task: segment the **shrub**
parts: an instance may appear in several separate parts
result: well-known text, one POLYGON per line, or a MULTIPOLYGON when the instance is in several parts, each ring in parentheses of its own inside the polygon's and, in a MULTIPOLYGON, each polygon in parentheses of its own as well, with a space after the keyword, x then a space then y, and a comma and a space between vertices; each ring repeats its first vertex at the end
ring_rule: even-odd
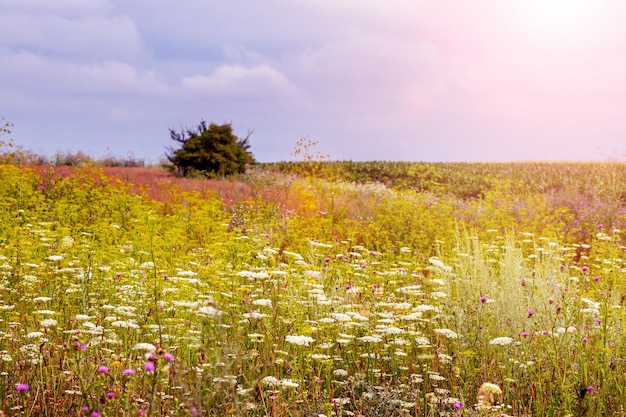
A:
POLYGON ((214 123, 208 124, 202 120, 195 130, 188 128, 180 132, 170 129, 170 136, 172 140, 180 144, 181 148, 177 149, 169 148, 169 152, 166 156, 171 164, 171 170, 184 176, 197 173, 209 176, 228 176, 244 172, 247 165, 255 162, 254 156, 248 150, 250 146, 248 141, 250 133, 244 138, 238 138, 233 132, 232 126, 228 124, 218 125, 214 123))

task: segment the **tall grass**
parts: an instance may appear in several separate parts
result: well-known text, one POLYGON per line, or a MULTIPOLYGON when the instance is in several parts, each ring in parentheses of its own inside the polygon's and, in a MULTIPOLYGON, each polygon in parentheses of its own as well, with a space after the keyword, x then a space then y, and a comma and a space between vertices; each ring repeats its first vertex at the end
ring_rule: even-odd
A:
POLYGON ((245 192, 223 200, 206 182, 183 188, 183 181, 159 180, 150 189, 109 177, 92 167, 58 171, 0 165, 0 356, 0 409, 5 415, 160 416, 194 415, 211 416, 329 416, 622 415, 625 395, 623 307, 625 286, 622 232, 610 226, 579 224, 589 238, 581 242, 571 226, 577 214, 568 206, 512 182, 502 182, 477 199, 466 200, 447 193, 400 191, 374 184, 360 185, 258 171, 245 178, 245 192))

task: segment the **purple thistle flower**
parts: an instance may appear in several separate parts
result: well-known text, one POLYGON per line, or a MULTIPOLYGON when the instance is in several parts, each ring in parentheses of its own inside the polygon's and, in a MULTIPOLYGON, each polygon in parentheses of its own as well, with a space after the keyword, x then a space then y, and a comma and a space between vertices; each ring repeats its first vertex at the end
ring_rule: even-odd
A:
POLYGON ((164 356, 165 359, 170 362, 174 361, 174 356, 170 353, 165 353, 164 356))
POLYGON ((107 374, 109 373, 109 368, 105 366, 100 366, 97 371, 98 373, 107 374))
POLYGON ((21 392, 24 391, 28 391, 29 389, 29 385, 27 384, 16 384, 16 390, 21 392))
POLYGON ((135 369, 131 368, 130 368, 123 370, 123 375, 127 376, 130 375, 134 375, 136 373, 135 369))
POLYGON ((146 372, 154 372, 155 368, 155 363, 152 361, 147 361, 144 368, 146 372))
POLYGON ((588 386, 587 389, 588 392, 592 392, 595 391, 595 388, 592 386, 588 386))
POLYGON ((480 302, 482 303, 486 303, 488 301, 487 297, 482 296, 481 298, 480 296, 480 302))

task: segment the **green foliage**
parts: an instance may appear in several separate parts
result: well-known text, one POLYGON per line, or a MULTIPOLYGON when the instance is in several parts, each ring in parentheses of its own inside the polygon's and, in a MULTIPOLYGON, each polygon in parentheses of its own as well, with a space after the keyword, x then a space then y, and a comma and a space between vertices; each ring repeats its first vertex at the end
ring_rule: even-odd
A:
MULTIPOLYGON (((319 177, 282 177, 275 172, 251 172, 256 189, 253 195, 227 206, 215 193, 186 191, 171 182, 165 186, 169 199, 161 203, 129 192, 130 186, 108 177, 95 168, 39 171, 0 163, 0 299, 0 411, 6 415, 285 416, 303 415, 458 416, 622 415, 626 397, 626 325, 623 317, 626 288, 623 231, 592 223, 593 214, 573 228, 576 203, 561 204, 516 178, 489 178, 480 196, 466 199, 440 189, 446 177, 432 166, 415 166, 410 175, 439 188, 425 192, 391 189, 381 184, 326 181, 319 177), (280 193, 268 195, 268 188, 280 184, 280 193), (577 240, 581 230, 592 236, 584 242, 577 240)), ((571 185, 594 182, 598 200, 619 188, 619 176, 597 169, 605 188, 585 176, 567 180, 571 185)))
POLYGON ((185 176, 195 174, 223 177, 244 172, 248 165, 256 162, 249 150, 250 146, 248 141, 250 134, 245 138, 238 138, 234 133, 230 124, 219 125, 212 123, 208 125, 202 120, 195 130, 187 129, 180 132, 170 129, 170 138, 182 146, 178 149, 170 148, 166 158, 170 161, 172 170, 185 176))

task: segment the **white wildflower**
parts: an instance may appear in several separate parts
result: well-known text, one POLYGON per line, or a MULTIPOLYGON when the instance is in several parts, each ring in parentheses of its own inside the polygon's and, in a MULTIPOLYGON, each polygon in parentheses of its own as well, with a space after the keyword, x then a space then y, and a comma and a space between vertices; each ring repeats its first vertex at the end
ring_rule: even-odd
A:
POLYGON ((430 342, 427 338, 422 336, 417 336, 419 337, 416 337, 415 341, 418 346, 430 346, 430 342))
POLYGON ((258 311, 254 311, 250 313, 244 313, 243 316, 244 318, 251 319, 262 319, 268 317, 269 317, 269 315, 257 312, 258 311))
POLYGON ((389 327, 384 330, 386 334, 399 334, 404 332, 404 330, 396 327, 389 327))
POLYGON ((269 307, 271 308, 272 306, 272 301, 269 299, 257 299, 252 302, 253 305, 269 307))
POLYGON ((121 328, 132 328, 137 329, 140 327, 137 323, 132 320, 116 320, 118 321, 113 321, 110 326, 121 328))
POLYGON ((280 382, 276 377, 272 376, 266 376, 261 380, 261 384, 270 387, 274 387, 278 386, 280 382))
POLYGON ((295 335, 289 335, 285 337, 286 342, 302 346, 309 346, 314 340, 313 338, 309 336, 295 335))
POLYGON ((45 328, 47 328, 57 326, 57 320, 53 319, 45 319, 41 321, 40 320, 40 325, 45 328))
POLYGON ((285 378, 280 380, 280 385, 285 388, 296 388, 300 385, 292 380, 292 379, 285 378))
POLYGON ((366 343, 378 343, 382 342, 382 338, 378 336, 362 336, 364 337, 360 337, 359 340, 366 343))
POLYGON ((218 316, 223 315, 221 311, 211 306, 203 306, 205 307, 201 307, 196 311, 199 313, 204 314, 208 316, 218 316))
POLYGON ((330 316, 332 316, 332 318, 338 321, 343 322, 351 321, 352 319, 350 316, 350 315, 342 313, 334 313, 330 316))
POLYGON ((459 335, 455 332, 449 329, 444 329, 446 328, 442 329, 434 329, 435 333, 445 336, 446 338, 453 339, 459 338, 459 335))
POLYGON ((133 350, 141 350, 151 352, 156 350, 156 346, 150 343, 146 343, 140 342, 141 343, 137 343, 133 348, 133 350))
POLYGON ((331 356, 326 354, 319 354, 318 353, 310 355, 310 358, 316 360, 327 360, 331 358, 331 356))
POLYGON ((43 315, 55 315, 56 313, 55 311, 49 310, 39 310, 35 311, 35 313, 43 315))
POLYGON ((334 246, 331 244, 326 244, 315 241, 309 241, 310 245, 314 247, 327 248, 331 248, 334 246))
POLYGON ((494 345, 507 345, 513 342, 513 339, 510 337, 496 337, 489 342, 489 344, 494 345))

